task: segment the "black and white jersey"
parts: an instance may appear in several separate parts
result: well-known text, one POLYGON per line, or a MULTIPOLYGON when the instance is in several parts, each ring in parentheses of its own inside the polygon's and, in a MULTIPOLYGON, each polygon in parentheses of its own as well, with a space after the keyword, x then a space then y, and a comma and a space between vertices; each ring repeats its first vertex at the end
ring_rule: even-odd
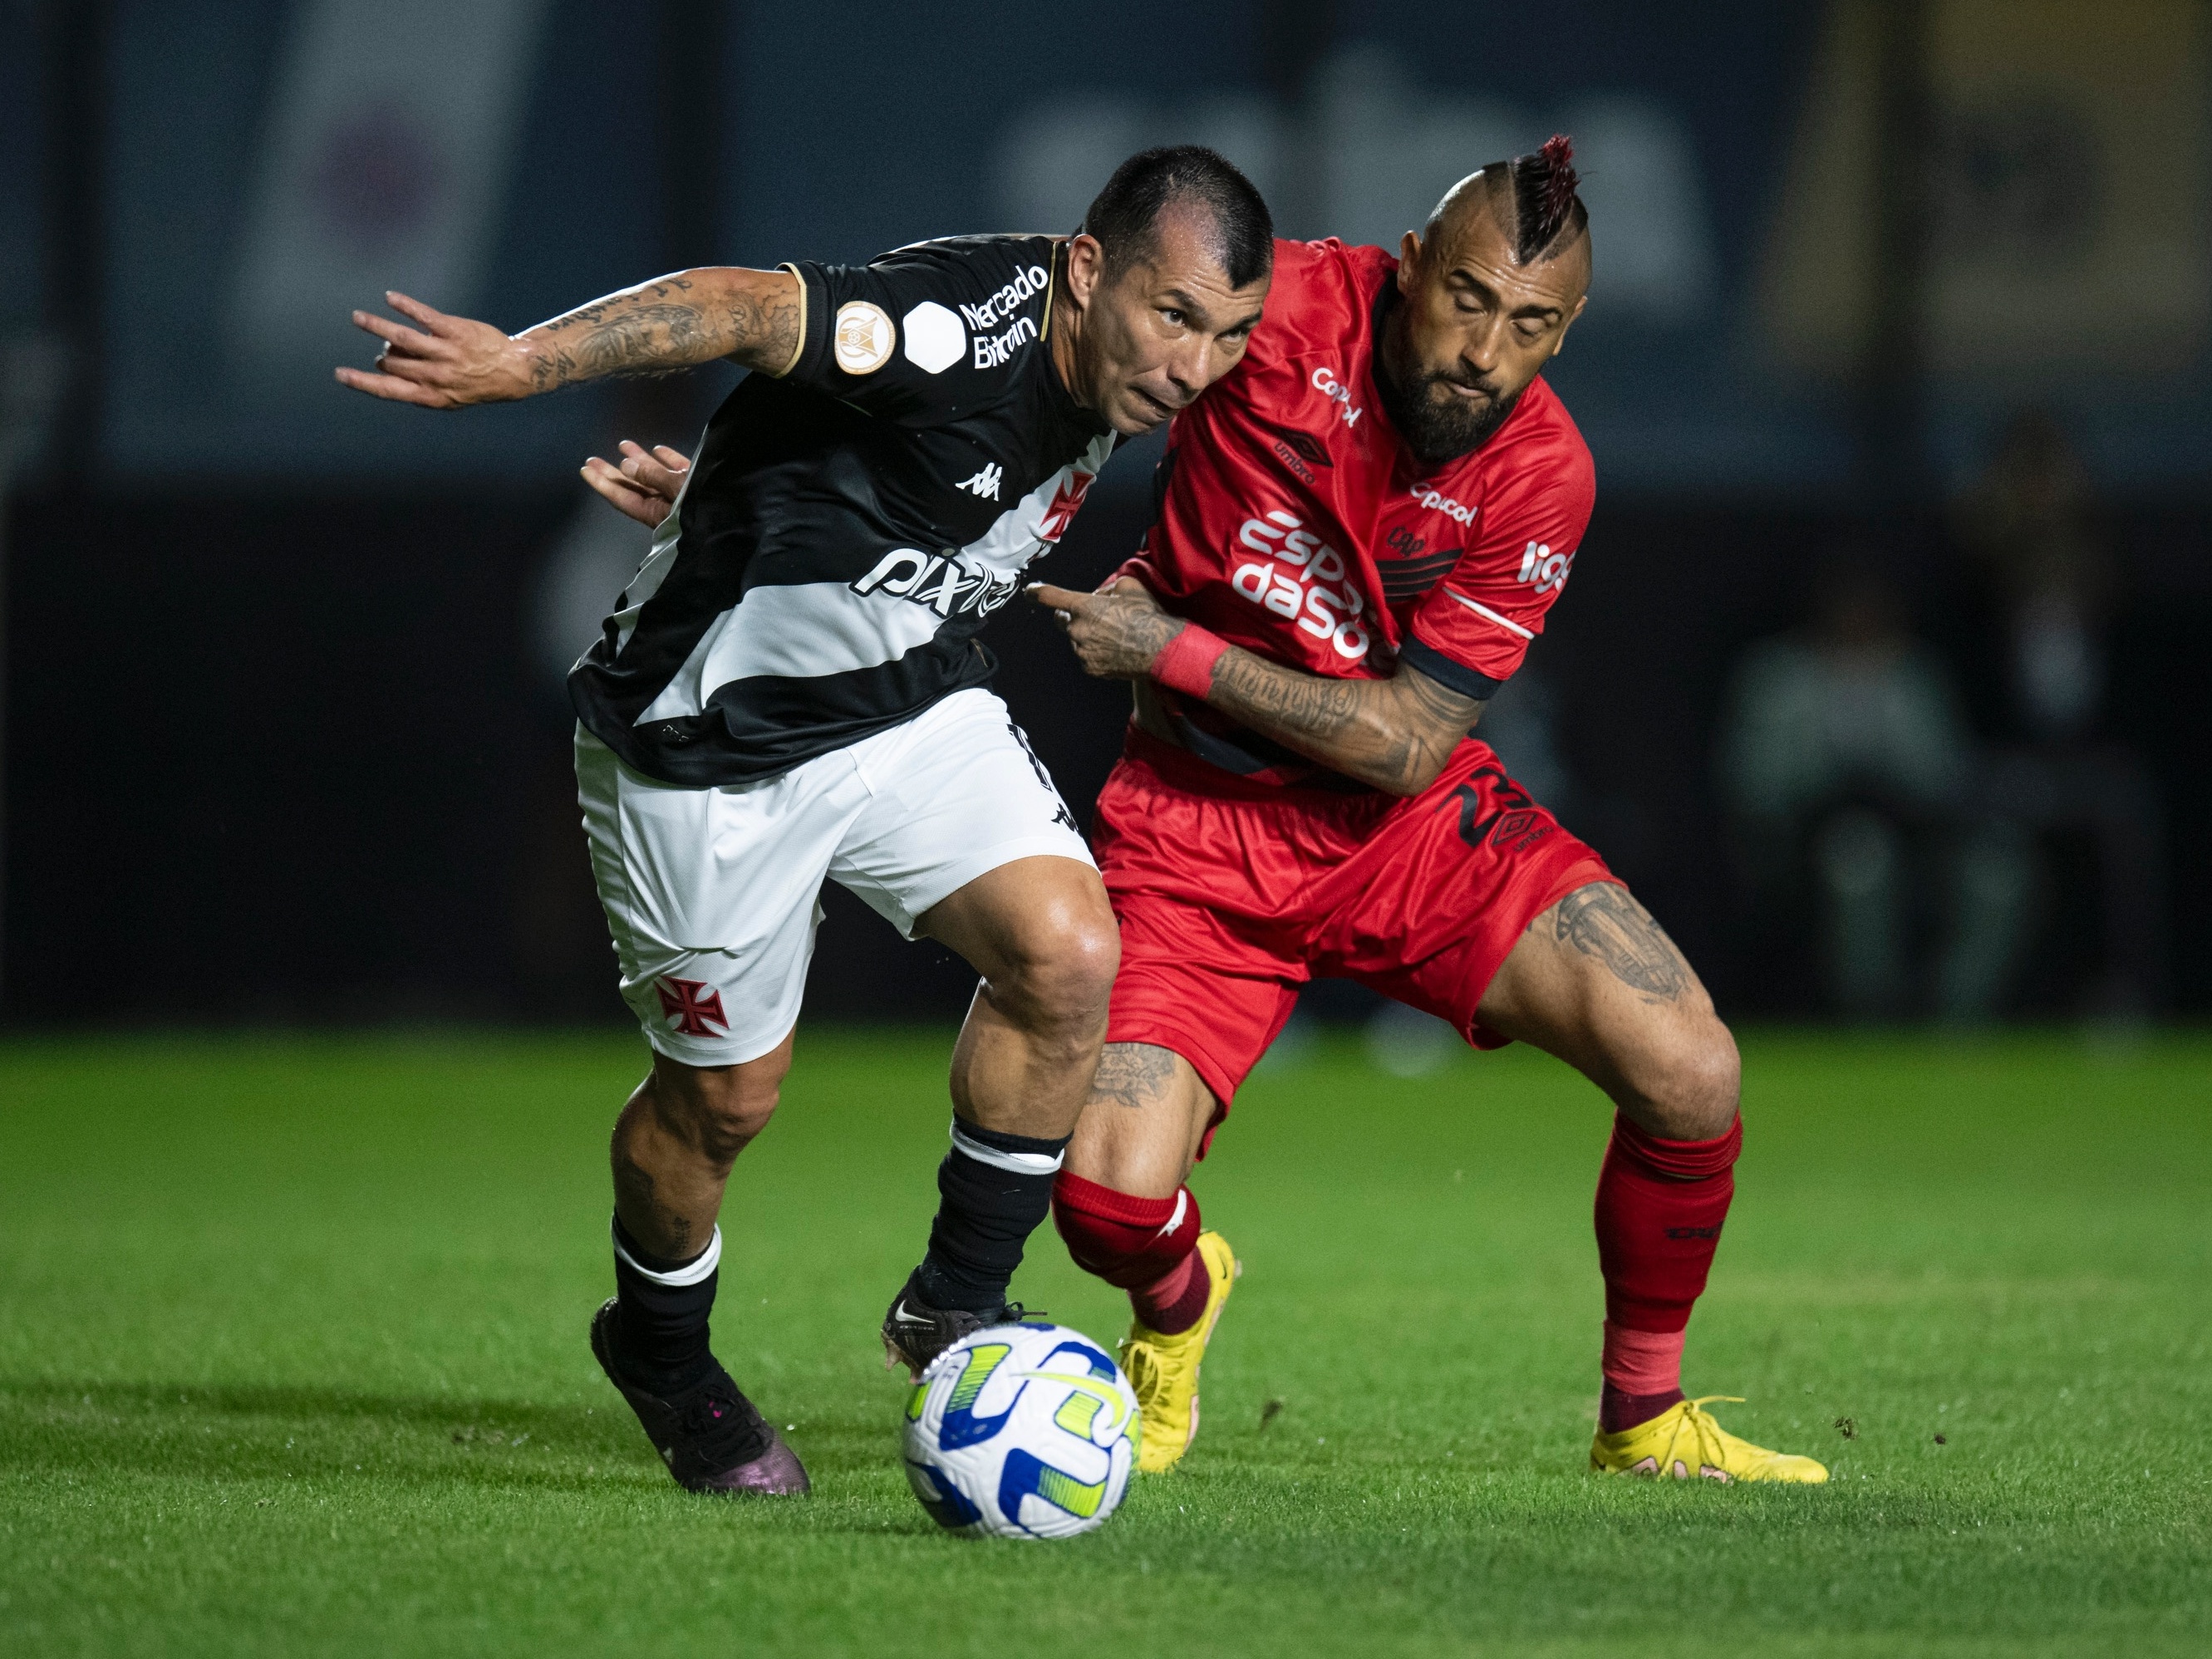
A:
POLYGON ((1048 346, 1056 240, 1042 236, 981 236, 916 244, 859 267, 793 264, 805 292, 801 344, 784 374, 749 375, 714 415, 675 508, 657 531, 651 552, 568 682, 582 723, 633 769, 665 782, 703 787, 763 778, 911 718, 945 696, 988 679, 996 664, 975 637, 988 617, 1017 595, 1025 568, 1060 539, 1113 445, 1111 428, 1075 404, 1053 365, 1048 346))

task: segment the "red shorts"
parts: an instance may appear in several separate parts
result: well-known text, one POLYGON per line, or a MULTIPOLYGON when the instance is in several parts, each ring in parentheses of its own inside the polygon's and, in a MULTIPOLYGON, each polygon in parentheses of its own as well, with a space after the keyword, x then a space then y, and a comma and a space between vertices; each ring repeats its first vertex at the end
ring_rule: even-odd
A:
POLYGON ((1216 1121, 1294 1009, 1299 988, 1314 977, 1346 977, 1451 1023, 1477 1048, 1508 1042, 1480 1024, 1477 1005, 1528 923, 1561 897, 1588 883, 1616 880, 1600 857, 1512 783, 1486 744, 1463 743, 1433 785, 1413 799, 1247 784, 1132 727, 1126 750, 1098 799, 1092 840, 1121 931, 1121 966, 1113 990, 1108 1041, 1164 1046, 1188 1059, 1218 1100, 1216 1121))

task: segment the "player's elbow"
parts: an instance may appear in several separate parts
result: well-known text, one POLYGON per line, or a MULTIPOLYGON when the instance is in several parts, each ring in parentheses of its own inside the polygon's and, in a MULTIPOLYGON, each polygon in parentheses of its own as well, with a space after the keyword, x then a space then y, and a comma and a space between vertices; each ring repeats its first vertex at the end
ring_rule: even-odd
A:
POLYGON ((1410 798, 1421 794, 1437 781, 1449 757, 1450 750, 1447 748, 1418 756, 1410 763, 1392 792, 1402 798, 1410 798))

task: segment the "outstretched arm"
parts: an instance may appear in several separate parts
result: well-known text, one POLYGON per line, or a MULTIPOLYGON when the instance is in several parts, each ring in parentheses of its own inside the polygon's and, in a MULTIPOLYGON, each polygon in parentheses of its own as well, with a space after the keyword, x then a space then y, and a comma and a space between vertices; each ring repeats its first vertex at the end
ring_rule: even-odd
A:
MULTIPOLYGON (((1306 673, 1231 646, 1215 661, 1205 701, 1255 730, 1344 775, 1399 796, 1416 795, 1435 781, 1454 749, 1479 720, 1482 704, 1404 665, 1388 679, 1343 679, 1306 673)), ((1087 672, 1098 678, 1143 680, 1186 623, 1164 611, 1142 584, 1125 577, 1099 593, 1087 594, 1041 584, 1030 588, 1033 597, 1058 613, 1087 672)))
POLYGON ((604 376, 663 374, 726 357, 747 368, 782 374, 798 354, 803 310, 801 286, 792 272, 720 266, 677 272, 611 295, 511 337, 489 324, 443 313, 403 294, 386 293, 386 303, 416 326, 362 310, 351 313, 354 325, 385 342, 374 370, 336 369, 340 383, 376 397, 439 409, 524 398, 604 376))

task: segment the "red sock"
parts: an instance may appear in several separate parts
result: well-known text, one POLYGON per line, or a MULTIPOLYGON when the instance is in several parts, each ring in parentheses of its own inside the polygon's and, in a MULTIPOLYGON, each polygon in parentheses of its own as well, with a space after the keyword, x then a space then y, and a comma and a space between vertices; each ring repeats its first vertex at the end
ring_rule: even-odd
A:
POLYGON ((1165 1336, 1191 1329, 1203 1315, 1212 1285, 1201 1259, 1194 1249, 1174 1268, 1152 1284, 1130 1289, 1130 1300, 1136 1316, 1146 1327, 1165 1336))
POLYGON ((1721 1137, 1698 1142, 1655 1138, 1618 1113, 1597 1188, 1595 1219, 1607 1305, 1600 1426, 1610 1433, 1649 1419, 1683 1398, 1679 1379, 1683 1337, 1692 1306, 1703 1291, 1733 1194, 1732 1168, 1741 1146, 1741 1119, 1721 1137))
POLYGON ((1137 1318, 1150 1328, 1169 1335, 1190 1328, 1203 1313, 1208 1282, 1194 1252, 1200 1225, 1198 1204, 1186 1187, 1167 1199, 1143 1199, 1092 1182, 1063 1170, 1055 1182, 1053 1205, 1054 1221, 1078 1266, 1128 1291, 1137 1318))

